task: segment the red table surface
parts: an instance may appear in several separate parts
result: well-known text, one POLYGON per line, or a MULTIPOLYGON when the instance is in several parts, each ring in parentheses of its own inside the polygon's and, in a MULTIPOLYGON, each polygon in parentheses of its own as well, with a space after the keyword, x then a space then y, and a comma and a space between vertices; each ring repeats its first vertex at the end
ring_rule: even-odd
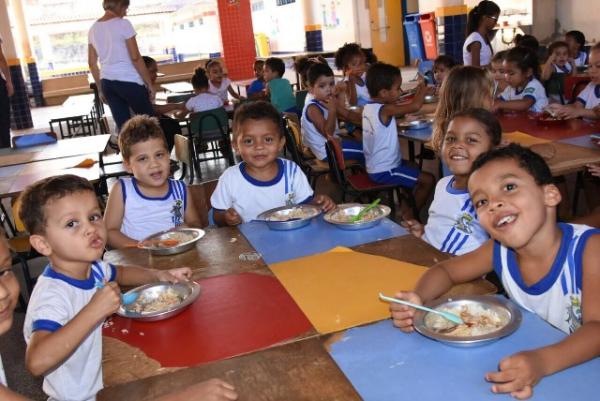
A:
POLYGON ((120 340, 140 349, 150 357, 155 359, 165 367, 179 367, 190 366, 226 358, 264 348, 307 332, 313 327, 281 284, 274 277, 252 273, 242 273, 235 275, 224 275, 197 281, 201 287, 201 293, 197 300, 183 312, 169 319, 153 322, 142 322, 131 319, 114 316, 104 324, 103 334, 120 340))
POLYGON ((500 113, 497 115, 502 127, 503 132, 521 131, 530 135, 550 140, 558 140, 600 132, 600 122, 577 119, 547 122, 541 122, 534 119, 531 114, 523 112, 517 113, 500 113))

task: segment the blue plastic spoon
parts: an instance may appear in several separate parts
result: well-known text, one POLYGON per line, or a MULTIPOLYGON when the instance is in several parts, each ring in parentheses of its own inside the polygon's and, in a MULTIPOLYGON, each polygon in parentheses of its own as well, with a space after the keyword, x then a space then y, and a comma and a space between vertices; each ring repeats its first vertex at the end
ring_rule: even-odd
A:
POLYGON ((458 315, 448 312, 440 311, 416 304, 395 298, 386 296, 379 292, 379 299, 389 302, 396 303, 412 307, 421 310, 440 315, 446 319, 458 325, 464 324, 464 322, 458 315))
MULTIPOLYGON (((127 305, 131 304, 135 302, 139 296, 139 292, 129 292, 131 293, 121 294, 121 301, 123 305, 127 305)), ((95 282, 95 287, 99 289, 103 288, 106 285, 102 282, 97 280, 95 282)))

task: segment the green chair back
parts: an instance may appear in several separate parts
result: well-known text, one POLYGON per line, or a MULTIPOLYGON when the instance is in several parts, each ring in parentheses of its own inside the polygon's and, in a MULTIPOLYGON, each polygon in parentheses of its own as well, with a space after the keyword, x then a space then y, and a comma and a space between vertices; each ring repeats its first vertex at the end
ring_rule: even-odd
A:
POLYGON ((296 107, 298 111, 298 113, 302 113, 308 91, 306 90, 301 90, 296 92, 296 107))

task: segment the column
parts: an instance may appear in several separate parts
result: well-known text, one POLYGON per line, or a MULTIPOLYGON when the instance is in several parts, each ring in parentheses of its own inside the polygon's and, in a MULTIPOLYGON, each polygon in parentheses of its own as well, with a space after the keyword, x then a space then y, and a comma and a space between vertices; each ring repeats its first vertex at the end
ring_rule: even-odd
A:
POLYGON ((256 56, 250 4, 250 0, 230 0, 226 1, 218 1, 218 9, 223 51, 223 56, 228 73, 228 77, 232 80, 248 79, 254 77, 253 66, 256 56))
POLYGON ((0 34, 3 40, 2 44, 3 48, 4 54, 7 59, 15 92, 11 100, 11 128, 16 129, 24 129, 33 127, 27 89, 20 63, 15 46, 14 39, 10 28, 11 26, 8 14, 7 4, 7 0, 0 0, 0 34))
POLYGON ((41 81, 39 76, 36 62, 32 52, 28 31, 23 8, 23 0, 11 0, 12 9, 15 20, 15 24, 20 40, 19 46, 24 61, 27 65, 29 77, 36 106, 43 106, 43 94, 41 81))

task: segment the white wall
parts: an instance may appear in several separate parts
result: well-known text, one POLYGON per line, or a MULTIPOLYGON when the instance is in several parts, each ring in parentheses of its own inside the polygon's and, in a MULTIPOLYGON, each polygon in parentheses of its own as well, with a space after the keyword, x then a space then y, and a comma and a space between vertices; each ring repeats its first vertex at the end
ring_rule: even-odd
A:
POLYGON ((358 31, 356 36, 356 40, 360 43, 362 47, 367 48, 372 48, 371 33, 371 27, 369 11, 368 4, 368 0, 354 0, 356 4, 357 27, 358 31))
POLYGON ((437 8, 442 7, 461 5, 464 4, 464 0, 418 0, 418 9, 419 13, 434 12, 437 8))
POLYGON ((255 33, 263 33, 269 37, 272 52, 273 51, 304 51, 305 43, 304 25, 305 25, 303 1, 297 1, 293 3, 282 6, 276 6, 276 1, 268 1, 264 0, 264 10, 253 12, 252 17, 253 28, 255 33))
POLYGON ((600 1, 596 0, 575 0, 565 1, 557 1, 557 13, 561 31, 567 31, 575 29, 582 31, 585 35, 588 42, 596 42, 600 41, 600 26, 599 22, 600 8, 600 1))

